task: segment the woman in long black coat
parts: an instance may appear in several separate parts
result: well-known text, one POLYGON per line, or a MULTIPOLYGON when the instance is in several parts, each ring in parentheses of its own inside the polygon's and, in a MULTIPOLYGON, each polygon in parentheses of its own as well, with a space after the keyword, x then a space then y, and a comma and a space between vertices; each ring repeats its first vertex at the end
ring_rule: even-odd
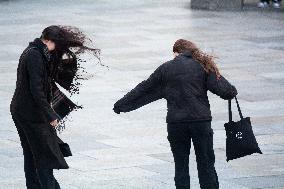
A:
POLYGON ((78 90, 72 81, 76 78, 77 67, 78 68, 76 55, 68 49, 75 46, 81 53, 85 49, 97 51, 97 49, 86 48, 83 44, 85 36, 75 28, 59 26, 49 26, 43 30, 41 38, 37 38, 32 42, 30 42, 28 46, 23 52, 20 58, 17 71, 17 75, 16 88, 11 102, 10 109, 12 117, 18 132, 23 150, 24 160, 24 166, 26 181, 26 185, 28 189, 59 189, 60 187, 53 175, 53 169, 67 169, 68 167, 64 157, 72 154, 61 139, 57 136, 55 128, 58 127, 58 122, 73 110, 80 106, 77 106, 61 92, 60 92, 55 83, 56 82, 70 92, 78 90), (65 54, 68 58, 63 60, 65 54))
POLYGON ((168 137, 175 162, 175 184, 177 189, 190 189, 190 184, 189 167, 188 167, 191 144, 191 139, 195 149, 198 173, 201 189, 219 189, 218 177, 214 167, 215 157, 213 147, 213 131, 211 127, 211 115, 210 106, 207 94, 208 90, 224 99, 233 99, 237 94, 236 88, 227 81, 220 73, 214 62, 212 57, 204 53, 193 43, 183 39, 179 39, 174 45, 173 50, 175 58, 159 66, 150 77, 139 84, 122 98, 115 103, 113 108, 116 113, 132 111, 156 100, 163 98, 167 100, 168 111, 166 120, 167 122, 168 137))

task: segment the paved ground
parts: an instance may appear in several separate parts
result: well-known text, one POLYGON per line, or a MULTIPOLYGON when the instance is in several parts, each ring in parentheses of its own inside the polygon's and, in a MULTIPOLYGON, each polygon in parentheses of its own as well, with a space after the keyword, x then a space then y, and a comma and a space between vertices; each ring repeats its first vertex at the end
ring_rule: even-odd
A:
MULTIPOLYGON (((71 168, 68 170, 56 171, 56 176, 64 189, 174 189, 173 179, 174 165, 168 142, 165 123, 166 103, 162 100, 128 114, 117 115, 112 112, 112 104, 140 81, 146 78, 158 65, 172 58, 171 48, 176 39, 183 38, 193 40, 205 50, 219 56, 218 64, 223 74, 238 88, 240 102, 244 115, 252 117, 255 133, 264 155, 254 155, 227 163, 225 159, 225 134, 223 125, 227 120, 227 102, 209 93, 214 119, 212 123, 215 132, 214 145, 216 156, 216 166, 219 176, 221 189, 253 189, 284 189, 284 71, 284 15, 282 11, 260 11, 256 9, 240 12, 213 12, 190 10, 188 0, 172 1, 168 0, 146 1, 131 0, 119 1, 86 0, 74 1, 64 1, 22 0, 0 2, 0 96, 0 117, 2 121, 0 129, 0 189, 24 189, 23 157, 17 134, 9 113, 9 104, 15 85, 16 68, 19 55, 29 41, 38 36, 43 28, 52 24, 68 24, 80 27, 94 39, 98 47, 102 49, 102 62, 109 66, 109 70, 94 64, 87 64, 91 79, 85 82, 80 95, 76 95, 71 98, 86 107, 82 110, 73 113, 65 131, 60 135, 72 148, 74 156, 68 159, 71 168)), ((199 189, 194 153, 192 152, 190 167, 193 189, 199 189)), ((233 118, 238 119, 236 112, 233 118)))

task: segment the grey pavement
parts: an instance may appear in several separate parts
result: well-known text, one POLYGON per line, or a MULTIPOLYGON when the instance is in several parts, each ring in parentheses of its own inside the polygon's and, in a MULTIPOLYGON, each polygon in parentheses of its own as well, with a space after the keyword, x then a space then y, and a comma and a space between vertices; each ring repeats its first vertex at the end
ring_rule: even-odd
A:
MULTIPOLYGON (((102 50, 102 63, 110 68, 97 65, 95 60, 87 54, 88 64, 84 64, 88 71, 89 80, 84 82, 79 95, 71 96, 73 100, 84 106, 83 110, 72 113, 66 129, 60 136, 71 145, 73 156, 67 159, 71 169, 55 171, 56 177, 64 189, 174 189, 174 164, 167 138, 165 118, 166 112, 166 100, 161 100, 130 113, 117 115, 112 112, 112 104, 142 80, 147 78, 152 71, 162 63, 172 58, 172 45, 177 38, 185 38, 196 42, 202 49, 219 57, 216 61, 222 72, 238 89, 240 104, 244 115, 251 117, 256 137, 264 154, 257 154, 227 163, 225 159, 225 133, 223 125, 228 120, 227 109, 227 102, 208 92, 213 115, 214 143, 216 158, 216 167, 219 177, 221 189, 284 189, 284 183, 284 53, 284 11, 265 10, 261 11, 249 5, 243 12, 222 12, 191 10, 187 0, 144 0, 112 0, 45 1, 39 0, 0 1, 0 117, 2 123, 0 129, 0 189, 25 189, 22 152, 17 133, 9 112, 9 104, 15 87, 16 71, 19 56, 22 51, 33 38, 38 37, 43 28, 51 24, 76 25, 89 35, 102 50)), ((192 189, 199 189, 194 152, 193 148, 190 159, 190 170, 192 181, 192 189)), ((240 119, 235 111, 233 116, 235 120, 240 119)))

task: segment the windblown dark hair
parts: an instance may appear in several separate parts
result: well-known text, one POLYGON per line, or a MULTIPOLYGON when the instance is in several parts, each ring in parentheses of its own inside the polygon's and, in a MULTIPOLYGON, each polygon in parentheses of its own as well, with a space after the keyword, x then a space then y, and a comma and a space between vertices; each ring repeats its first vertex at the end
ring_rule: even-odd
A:
MULTIPOLYGON (((79 87, 80 83, 77 79, 84 79, 81 74, 80 76, 77 69, 81 68, 85 72, 83 67, 79 64, 86 61, 79 58, 80 54, 81 54, 87 51, 93 55, 100 61, 100 49, 99 49, 84 45, 88 41, 92 46, 93 44, 92 40, 85 35, 79 28, 71 26, 53 25, 44 29, 41 36, 41 39, 49 40, 55 42, 55 49, 52 53, 53 60, 53 67, 56 69, 53 69, 53 75, 55 76, 58 71, 63 70, 68 67, 69 68, 69 72, 72 71, 70 74, 74 76, 71 86, 70 84, 65 84, 68 91, 72 94, 79 92, 79 87)), ((61 85, 65 85, 62 82, 61 85)))
POLYGON ((207 73, 211 72, 215 72, 218 79, 219 79, 221 75, 219 70, 217 66, 214 61, 214 56, 207 54, 201 51, 193 42, 184 39, 180 39, 176 41, 173 47, 173 52, 180 53, 184 53, 188 51, 191 52, 192 55, 195 60, 201 64, 204 69, 207 73))

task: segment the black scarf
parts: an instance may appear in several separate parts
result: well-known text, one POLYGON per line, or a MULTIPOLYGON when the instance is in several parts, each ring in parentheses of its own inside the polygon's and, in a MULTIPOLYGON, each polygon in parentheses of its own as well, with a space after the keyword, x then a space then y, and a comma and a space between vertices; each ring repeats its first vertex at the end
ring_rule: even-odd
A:
POLYGON ((44 44, 40 38, 36 38, 34 41, 29 43, 29 45, 35 47, 39 50, 46 60, 48 62, 50 62, 51 58, 51 54, 48 49, 46 45, 44 44))

